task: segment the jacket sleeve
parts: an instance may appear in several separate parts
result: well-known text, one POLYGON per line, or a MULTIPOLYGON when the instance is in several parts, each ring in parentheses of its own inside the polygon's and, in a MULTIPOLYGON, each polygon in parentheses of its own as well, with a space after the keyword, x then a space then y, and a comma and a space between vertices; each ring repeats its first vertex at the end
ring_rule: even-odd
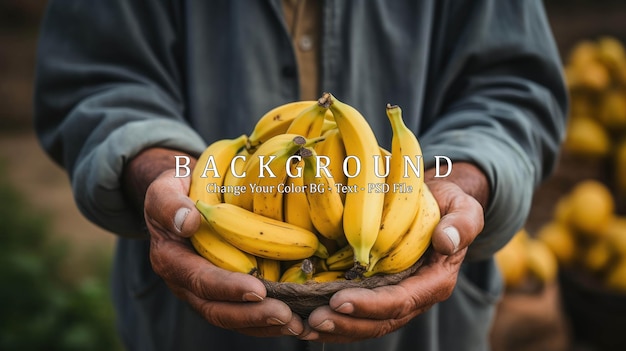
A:
POLYGON ((78 208, 91 221, 108 230, 121 235, 139 235, 143 227, 143 220, 124 197, 120 179, 125 163, 141 150, 153 146, 165 147, 193 154, 201 152, 206 144, 183 118, 184 109, 181 88, 183 77, 180 68, 178 25, 174 19, 176 11, 168 1, 139 2, 118 0, 109 1, 53 0, 49 4, 42 26, 38 50, 35 89, 35 127, 42 145, 49 155, 68 172, 78 208))
POLYGON ((454 160, 472 161, 483 170, 491 183, 491 199, 485 214, 485 228, 470 247, 467 258, 471 260, 487 258, 500 248, 526 223, 535 187, 553 171, 564 135, 567 111, 567 95, 562 76, 561 63, 541 2, 537 0, 505 1, 492 0, 472 1, 444 1, 441 10, 445 18, 435 30, 433 45, 437 48, 431 58, 434 68, 430 84, 433 88, 429 94, 433 108, 431 120, 425 121, 422 142, 425 146, 425 160, 433 160, 433 155, 445 155, 454 160))

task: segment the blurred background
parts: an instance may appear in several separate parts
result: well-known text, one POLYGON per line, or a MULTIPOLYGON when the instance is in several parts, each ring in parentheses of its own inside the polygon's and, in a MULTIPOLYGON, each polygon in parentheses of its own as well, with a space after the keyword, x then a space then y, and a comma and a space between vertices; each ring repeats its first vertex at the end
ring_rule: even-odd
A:
MULTIPOLYGON (((492 336, 494 351, 534 350, 565 351, 626 350, 626 335, 621 329, 626 321, 626 56, 626 2, 622 0, 545 0, 545 4, 563 61, 572 99, 567 139, 561 160, 552 178, 538 189, 527 226, 497 257, 506 279, 507 290, 498 310, 492 336)), ((34 57, 39 25, 46 5, 46 1, 0 0, 0 195, 0 230, 3 242, 0 246, 0 350, 119 350, 109 292, 109 266, 114 243, 114 236, 87 222, 76 210, 65 173, 43 154, 32 131, 32 99, 34 57)))

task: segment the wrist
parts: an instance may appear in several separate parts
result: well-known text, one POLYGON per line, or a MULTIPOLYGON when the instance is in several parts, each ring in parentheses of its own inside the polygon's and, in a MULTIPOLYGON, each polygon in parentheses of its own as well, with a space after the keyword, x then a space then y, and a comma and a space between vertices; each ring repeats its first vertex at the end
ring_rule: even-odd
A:
MULTIPOLYGON (((432 168, 425 170, 425 181, 427 182, 446 181, 454 183, 458 186, 467 194, 473 197, 482 205, 483 209, 486 209, 488 205, 490 197, 490 187, 489 180, 481 169, 477 166, 468 162, 458 162, 453 164, 452 170, 448 176, 444 177, 435 177, 435 169, 432 168)), ((443 166, 440 170, 440 173, 447 174, 447 166, 443 166)))
POLYGON ((150 184, 160 175, 164 172, 175 168, 175 156, 188 156, 190 161, 189 168, 193 169, 196 159, 184 152, 163 148, 156 147, 143 150, 129 161, 125 166, 122 175, 122 182, 126 196, 130 202, 137 208, 142 210, 146 192, 150 184))

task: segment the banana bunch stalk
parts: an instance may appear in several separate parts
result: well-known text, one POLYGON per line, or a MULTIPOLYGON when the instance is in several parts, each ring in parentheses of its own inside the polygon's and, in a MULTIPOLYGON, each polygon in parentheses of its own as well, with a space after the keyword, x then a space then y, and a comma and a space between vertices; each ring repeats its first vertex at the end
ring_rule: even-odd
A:
POLYGON ((388 105, 386 111, 393 133, 390 152, 380 146, 365 117, 353 107, 339 100, 330 93, 325 93, 319 100, 290 102, 272 109, 260 117, 250 135, 214 141, 200 157, 192 174, 190 197, 204 218, 201 228, 191 239, 191 243, 200 255, 221 268, 257 276, 273 282, 317 283, 366 278, 376 274, 393 274, 410 268, 424 253, 430 244, 432 233, 440 218, 439 207, 423 179, 422 151, 416 136, 403 122, 401 108, 388 105))

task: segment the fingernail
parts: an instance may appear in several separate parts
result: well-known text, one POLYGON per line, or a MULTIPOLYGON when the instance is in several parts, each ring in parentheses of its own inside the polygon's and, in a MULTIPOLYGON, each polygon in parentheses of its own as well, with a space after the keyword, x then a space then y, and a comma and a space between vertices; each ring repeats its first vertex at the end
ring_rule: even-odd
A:
POLYGON ((263 297, 253 292, 248 292, 243 295, 243 300, 249 302, 259 302, 263 301, 263 297))
POLYGON ((285 322, 275 317, 271 317, 267 319, 267 323, 271 325, 285 325, 285 322))
POLYGON ((299 336, 299 339, 307 341, 310 341, 315 340, 319 338, 319 334, 318 333, 314 331, 310 331, 308 334, 299 336))
POLYGON ((285 328, 289 334, 289 335, 296 336, 300 334, 298 333, 297 333, 292 329, 288 327, 285 328))
POLYGON ((175 226, 178 231, 182 231, 182 227, 187 217, 191 210, 187 208, 181 208, 177 210, 177 211, 174 218, 174 224, 175 226))
POLYGON ((317 330, 326 332, 333 331, 335 327, 334 322, 333 322, 330 320, 325 320, 313 328, 315 328, 317 330))
POLYGON ((444 229, 443 230, 444 232, 452 244, 454 249, 453 252, 455 252, 458 250, 460 242, 460 235, 458 231, 455 227, 451 226, 444 229))
POLYGON ((335 311, 345 314, 349 314, 353 312, 354 311, 354 307, 351 303, 347 302, 340 305, 340 306, 335 309, 335 311))

